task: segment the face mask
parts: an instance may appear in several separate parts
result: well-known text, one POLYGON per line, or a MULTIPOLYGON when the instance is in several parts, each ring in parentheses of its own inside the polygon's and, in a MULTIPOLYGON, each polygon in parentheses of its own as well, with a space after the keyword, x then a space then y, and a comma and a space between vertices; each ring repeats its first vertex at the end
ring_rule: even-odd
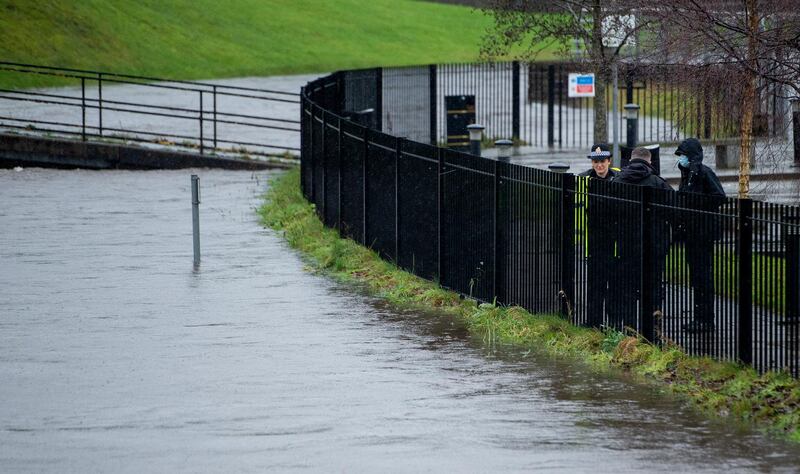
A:
POLYGON ((678 164, 683 167, 686 168, 690 167, 689 166, 689 159, 687 156, 683 155, 678 158, 678 164))

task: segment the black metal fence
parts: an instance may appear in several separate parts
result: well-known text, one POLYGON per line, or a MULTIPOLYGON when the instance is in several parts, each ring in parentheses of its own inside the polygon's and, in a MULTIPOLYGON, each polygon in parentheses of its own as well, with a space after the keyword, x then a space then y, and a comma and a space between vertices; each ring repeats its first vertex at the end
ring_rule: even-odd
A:
MULTIPOLYGON (((336 73, 308 84, 301 95, 301 187, 326 225, 373 249, 406 270, 482 301, 519 305, 535 313, 561 313, 577 324, 633 329, 658 345, 679 345, 689 353, 753 364, 758 370, 783 369, 800 376, 800 207, 683 193, 611 183, 544 171, 471 155, 427 144, 431 135, 410 140, 378 131, 382 125, 350 113, 353 108, 381 109, 377 104, 387 85, 366 88, 354 81, 375 81, 383 71, 336 73)), ((424 76, 424 67, 408 74, 424 76)), ((387 115, 385 102, 378 117, 387 115)))
MULTIPOLYGON (((448 64, 341 72, 342 102, 331 104, 328 110, 348 113, 372 109, 373 128, 420 142, 435 144, 445 143, 447 136, 445 96, 475 95, 476 122, 486 126, 485 135, 491 139, 514 138, 532 147, 588 148, 593 142, 595 98, 568 98, 568 77, 570 73, 585 72, 585 66, 577 63, 533 63, 508 62, 487 64, 448 64)), ((657 66, 635 68, 622 64, 619 69, 618 91, 619 131, 621 141, 625 142, 624 103, 637 103, 639 107, 639 142, 675 142, 691 136, 712 140, 722 140, 737 137, 739 111, 730 104, 737 93, 727 81, 709 74, 706 83, 686 84, 685 77, 691 70, 657 66)), ((778 85, 760 85, 755 130, 757 136, 779 136, 786 133, 789 104, 778 85)), ((613 129, 612 100, 613 88, 609 84, 604 99, 608 108, 609 137, 613 129)))
POLYGON ((63 82, 64 87, 44 89, 0 89, 0 129, 71 136, 86 140, 114 139, 184 146, 196 149, 202 154, 209 152, 230 152, 258 155, 267 155, 300 150, 296 146, 299 122, 291 117, 300 103, 298 93, 191 81, 180 81, 85 70, 59 68, 7 62, 0 62, 0 76, 4 83, 18 82, 21 77, 46 77, 63 82), (279 116, 273 112, 276 107, 292 108, 279 116))

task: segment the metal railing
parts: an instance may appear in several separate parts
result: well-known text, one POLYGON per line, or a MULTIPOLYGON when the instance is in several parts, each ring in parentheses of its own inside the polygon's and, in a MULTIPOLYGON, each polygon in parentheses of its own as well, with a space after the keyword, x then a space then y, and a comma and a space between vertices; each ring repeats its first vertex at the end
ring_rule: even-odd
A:
POLYGON ((0 62, 0 75, 12 80, 24 76, 43 76, 54 78, 71 86, 43 89, 20 89, 0 88, 0 129, 4 129, 80 137, 83 141, 112 139, 183 146, 198 150, 200 154, 230 152, 253 155, 269 155, 300 150, 287 137, 299 132, 299 121, 289 118, 295 114, 294 110, 278 117, 269 112, 276 107, 299 107, 299 95, 291 92, 191 81, 170 80, 151 77, 7 62, 0 62), (141 100, 116 100, 108 96, 127 95, 141 100), (273 133, 272 140, 260 139, 265 133, 273 133), (134 94, 132 88, 144 88, 146 93, 138 89, 134 94), (242 109, 254 111, 245 114, 242 109))
POLYGON ((338 112, 349 99, 340 95, 352 90, 346 73, 338 73, 307 84, 301 98, 301 184, 304 195, 314 204, 324 224, 375 250, 404 269, 480 301, 521 306, 535 313, 560 313, 578 325, 634 330, 648 340, 666 347, 678 345, 691 354, 749 363, 760 371, 783 370, 800 377, 800 207, 647 188, 548 172, 438 147, 374 130, 375 124, 359 124, 338 112))

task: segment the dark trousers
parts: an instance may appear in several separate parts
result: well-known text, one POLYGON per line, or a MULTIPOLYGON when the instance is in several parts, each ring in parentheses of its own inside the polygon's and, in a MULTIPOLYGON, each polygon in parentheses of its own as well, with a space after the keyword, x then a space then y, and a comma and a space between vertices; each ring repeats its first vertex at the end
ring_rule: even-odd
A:
POLYGON ((693 290, 693 320, 710 323, 714 321, 714 286, 712 273, 713 269, 713 240, 699 239, 686 244, 686 254, 690 277, 690 283, 693 290))
POLYGON ((614 256, 613 244, 610 248, 590 248, 590 253, 587 264, 587 325, 591 327, 600 327, 604 322, 604 312, 611 313, 613 289, 613 281, 618 270, 617 260, 614 256))

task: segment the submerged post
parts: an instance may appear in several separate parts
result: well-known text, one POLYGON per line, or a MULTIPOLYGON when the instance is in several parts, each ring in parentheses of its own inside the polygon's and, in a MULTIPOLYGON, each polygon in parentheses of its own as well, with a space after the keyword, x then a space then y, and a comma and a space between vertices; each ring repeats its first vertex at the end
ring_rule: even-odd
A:
POLYGON ((193 228, 193 240, 194 262, 195 267, 200 265, 200 250, 199 227, 199 206, 200 200, 199 177, 196 175, 191 175, 192 210, 193 228))

